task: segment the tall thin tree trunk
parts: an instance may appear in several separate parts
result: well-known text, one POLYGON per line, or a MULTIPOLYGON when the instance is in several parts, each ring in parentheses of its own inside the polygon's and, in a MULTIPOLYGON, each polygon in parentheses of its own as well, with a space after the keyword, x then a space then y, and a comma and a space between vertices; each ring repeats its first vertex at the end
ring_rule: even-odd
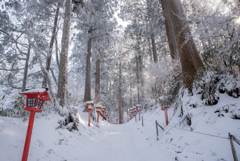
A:
POLYGON ((140 56, 137 56, 137 60, 136 65, 137 69, 136 73, 137 79, 137 101, 139 105, 140 103, 140 95, 139 86, 140 82, 139 77, 139 59, 138 61, 139 57, 140 56))
MULTIPOLYGON (((155 63, 158 61, 156 48, 155 37, 154 33, 151 34, 152 49, 153 54, 154 62, 155 63)), ((150 13, 150 9, 149 8, 150 4, 149 0, 147 0, 147 3, 148 13, 150 13)), ((150 20, 149 24, 151 25, 152 22, 150 20)), ((152 31, 152 28, 151 29, 152 31)))
POLYGON ((28 72, 29 60, 30 58, 31 46, 29 46, 26 60, 25 65, 24 71, 24 75, 22 87, 22 91, 25 91, 26 89, 27 76, 28 72))
POLYGON ((140 87, 141 94, 140 101, 142 102, 144 98, 143 86, 144 86, 143 71, 143 65, 142 56, 139 56, 139 74, 141 89, 140 87))
MULTIPOLYGON (((56 31, 58 19, 59 11, 59 6, 60 6, 58 2, 58 5, 56 13, 54 20, 54 25, 52 33, 52 36, 50 41, 50 45, 47 57, 46 66, 47 71, 49 72, 50 68, 51 61, 52 55, 52 51, 54 43, 54 42, 56 35, 56 31)), ((45 88, 47 87, 47 81, 45 76, 44 76, 42 84, 42 87, 45 88)))
POLYGON ((154 56, 150 53, 152 53, 152 49, 151 45, 150 38, 147 38, 149 51, 150 52, 149 57, 150 55, 150 61, 154 60, 153 59, 152 57, 154 56))
POLYGON ((142 88, 144 84, 143 75, 142 71, 143 71, 142 57, 140 52, 140 48, 139 35, 137 37, 138 50, 137 53, 138 51, 137 65, 137 69, 138 83, 138 104, 140 104, 140 101, 143 101, 144 95, 142 88), (141 97, 139 96, 140 94, 139 92, 141 92, 141 97), (139 86, 139 85, 141 85, 141 89, 139 86))
POLYGON ((67 97, 68 91, 68 54, 69 42, 70 28, 71 16, 71 12, 72 0, 66 0, 65 7, 65 13, 63 29, 62 40, 62 45, 60 57, 60 65, 58 83, 58 98, 60 98, 60 105, 63 106, 65 105, 65 98, 67 97))
POLYGON ((121 81, 122 77, 121 64, 121 60, 120 62, 119 67, 119 124, 122 124, 123 122, 123 116, 122 101, 122 79, 121 81))
POLYGON ((174 32, 174 30, 172 22, 170 15, 170 11, 168 7, 167 2, 169 0, 159 0, 161 4, 163 12, 163 15, 165 19, 165 24, 166 32, 168 40, 170 50, 171 58, 174 59, 178 58, 179 53, 178 52, 178 48, 176 38, 174 32))
POLYGON ((58 44, 57 37, 55 37, 55 48, 56 52, 55 50, 56 54, 56 60, 58 68, 59 71, 60 67, 59 59, 58 48, 58 44))
POLYGON ((154 35, 151 35, 152 47, 153 54, 154 62, 155 63, 158 61, 156 47, 155 39, 154 35))
MULTIPOLYGON (((88 43, 87 52, 88 50, 87 54, 88 52, 86 60, 86 72, 85 83, 85 87, 84 102, 92 100, 91 99, 91 59, 92 55, 91 51, 92 53, 91 48, 91 38, 89 38, 88 43)), ((89 33, 91 33, 91 29, 90 28, 89 33)))
POLYGON ((96 61, 96 70, 95 85, 95 103, 101 102, 100 101, 100 59, 99 57, 96 61))
POLYGON ((132 96, 132 83, 130 83, 130 109, 133 105, 132 96))

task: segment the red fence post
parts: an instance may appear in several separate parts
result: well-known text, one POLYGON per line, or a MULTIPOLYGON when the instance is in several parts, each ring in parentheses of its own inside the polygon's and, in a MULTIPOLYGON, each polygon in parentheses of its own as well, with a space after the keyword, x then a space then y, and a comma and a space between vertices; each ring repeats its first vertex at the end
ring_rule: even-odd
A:
POLYGON ((164 111, 165 117, 166 125, 168 125, 168 116, 167 111, 169 107, 163 107, 165 108, 160 109, 164 111))

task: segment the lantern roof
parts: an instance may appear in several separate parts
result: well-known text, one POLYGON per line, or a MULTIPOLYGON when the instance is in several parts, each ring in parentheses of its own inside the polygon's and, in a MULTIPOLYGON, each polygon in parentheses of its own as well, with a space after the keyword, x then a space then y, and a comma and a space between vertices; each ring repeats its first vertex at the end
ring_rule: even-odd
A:
POLYGON ((138 106, 142 106, 139 104, 135 105, 138 106))
POLYGON ((32 89, 24 91, 18 94, 25 95, 28 97, 29 96, 33 96, 33 95, 37 96, 37 95, 43 99, 43 101, 50 101, 50 99, 48 95, 48 91, 47 93, 48 88, 44 89, 46 88, 40 88, 36 89, 32 89))
POLYGON ((95 107, 103 107, 100 105, 95 105, 95 107))
POLYGON ((87 101, 86 104, 93 104, 93 101, 87 101))

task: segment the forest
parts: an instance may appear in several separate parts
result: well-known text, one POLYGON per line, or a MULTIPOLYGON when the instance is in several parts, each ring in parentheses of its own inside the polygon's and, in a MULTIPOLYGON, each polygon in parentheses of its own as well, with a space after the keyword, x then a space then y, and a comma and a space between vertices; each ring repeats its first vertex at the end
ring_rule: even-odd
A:
MULTIPOLYGON (((62 116, 66 116, 66 121, 71 116, 71 121, 78 122, 76 118, 76 106, 86 106, 87 100, 106 107, 113 118, 119 117, 119 124, 127 123, 129 108, 141 103, 142 109, 147 110, 158 103, 160 97, 165 99, 172 108, 184 110, 182 105, 182 99, 186 93, 191 96, 197 94, 205 104, 209 106, 217 104, 219 100, 219 93, 225 93, 234 98, 238 98, 240 94, 239 84, 240 62, 239 46, 240 16, 239 8, 240 2, 236 0, 123 0, 39 0, 35 1, 29 0, 7 0, 1 1, 0 24, 0 76, 1 95, 0 106, 0 115, 12 117, 25 117, 29 114, 24 110, 25 104, 25 97, 18 94, 28 89, 47 88, 51 101, 44 103, 43 110, 57 112, 62 116)), ((232 116, 239 120, 240 114, 236 113, 232 116)))
POLYGON ((27 122, 36 119, 33 131, 32 146, 29 152, 29 160, 59 160, 70 161, 74 160, 99 161, 104 160, 159 161, 160 156, 163 160, 188 161, 228 161, 232 159, 229 141, 232 137, 235 145, 239 148, 235 153, 240 157, 239 135, 240 103, 240 0, 235 0, 0 0, 0 156, 0 160, 9 161, 19 160, 22 154, 25 133, 27 126, 27 122), (34 91, 46 91, 47 97, 35 98, 35 112, 43 112, 32 116, 29 112, 29 107, 34 107, 34 103, 24 96, 34 91), (99 112, 96 107, 105 108, 109 115, 99 112), (138 111, 131 111, 135 106, 142 108, 138 111), (96 155, 89 155, 92 151, 96 155), (41 101, 39 105, 36 99, 41 101), (115 149, 116 153, 110 153, 115 149))

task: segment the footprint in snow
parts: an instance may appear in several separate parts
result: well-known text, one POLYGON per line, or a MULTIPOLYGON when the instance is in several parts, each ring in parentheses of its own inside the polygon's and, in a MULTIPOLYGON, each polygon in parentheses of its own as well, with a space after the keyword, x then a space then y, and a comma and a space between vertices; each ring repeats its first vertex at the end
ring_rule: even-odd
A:
POLYGON ((37 139, 37 141, 39 145, 39 147, 43 148, 44 146, 44 144, 41 140, 37 139))

